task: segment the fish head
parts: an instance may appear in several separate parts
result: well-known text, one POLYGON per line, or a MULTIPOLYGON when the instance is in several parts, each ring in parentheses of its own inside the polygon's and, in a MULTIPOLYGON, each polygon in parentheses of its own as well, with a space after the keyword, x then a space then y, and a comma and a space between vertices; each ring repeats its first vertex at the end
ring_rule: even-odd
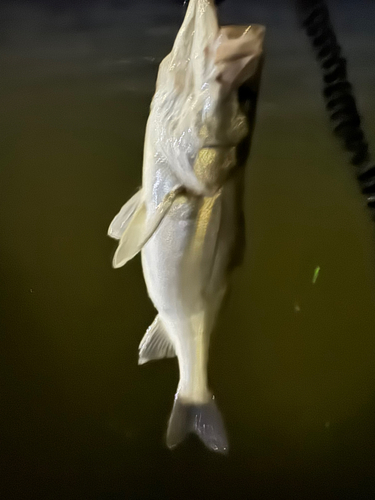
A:
POLYGON ((258 25, 250 26, 230 26, 221 28, 214 47, 214 53, 211 57, 213 64, 210 72, 206 76, 205 85, 207 89, 206 95, 202 93, 204 100, 200 117, 201 122, 199 132, 200 146, 194 166, 194 171, 199 180, 213 192, 217 191, 224 182, 228 174, 237 163, 237 146, 249 133, 249 118, 241 107, 238 96, 239 88, 244 85, 250 85, 258 78, 263 49, 265 27, 258 25))
POLYGON ((248 134, 247 118, 239 106, 238 91, 241 86, 256 78, 262 57, 265 28, 260 25, 251 25, 249 26, 227 26, 220 29, 214 45, 214 52, 211 56, 213 64, 206 76, 206 80, 202 87, 207 89, 202 109, 202 125, 199 133, 202 140, 202 147, 234 147, 248 134))
POLYGON ((264 27, 260 25, 219 27, 214 0, 190 0, 184 21, 178 33, 171 52, 162 62, 159 71, 156 91, 152 105, 156 113, 155 130, 158 135, 156 139, 165 156, 185 172, 194 172, 200 181, 217 184, 221 182, 221 173, 226 171, 236 163, 236 147, 248 133, 247 117, 241 109, 238 98, 238 89, 247 81, 256 75, 263 49, 264 27))

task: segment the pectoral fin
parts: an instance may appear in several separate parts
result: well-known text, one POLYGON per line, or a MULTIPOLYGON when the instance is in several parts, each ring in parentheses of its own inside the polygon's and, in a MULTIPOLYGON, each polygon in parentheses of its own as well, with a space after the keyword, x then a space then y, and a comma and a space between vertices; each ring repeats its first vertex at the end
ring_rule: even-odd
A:
POLYGON ((137 254, 147 242, 154 233, 165 216, 171 207, 177 195, 181 193, 183 188, 179 187, 174 189, 165 196, 162 201, 157 207, 155 212, 148 218, 146 203, 142 202, 134 212, 126 226, 121 238, 113 260, 113 267, 118 268, 123 266, 137 254))
POLYGON ((108 235, 113 238, 119 240, 124 232, 132 217, 135 212, 140 204, 142 200, 142 190, 139 190, 121 209, 111 223, 108 230, 108 235))

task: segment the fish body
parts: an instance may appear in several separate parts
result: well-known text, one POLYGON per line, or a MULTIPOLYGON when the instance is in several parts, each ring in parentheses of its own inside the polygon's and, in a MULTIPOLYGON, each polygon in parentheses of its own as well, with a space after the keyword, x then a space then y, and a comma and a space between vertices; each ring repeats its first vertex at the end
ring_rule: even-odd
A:
POLYGON ((195 432, 211 450, 227 452, 228 444, 224 426, 207 381, 207 366, 210 337, 227 288, 228 276, 238 240, 238 227, 241 216, 241 205, 238 200, 244 173, 238 167, 237 147, 249 134, 249 124, 238 100, 238 88, 257 73, 262 52, 264 28, 260 26, 219 28, 214 3, 210 0, 190 0, 186 15, 171 52, 161 63, 146 130, 143 165, 143 181, 141 190, 123 207, 110 226, 109 235, 120 240, 113 262, 114 267, 122 266, 138 252, 142 251, 142 267, 149 295, 158 313, 141 342, 139 352, 139 364, 159 358, 178 356, 180 379, 167 433, 167 445, 173 449, 189 432, 195 432))

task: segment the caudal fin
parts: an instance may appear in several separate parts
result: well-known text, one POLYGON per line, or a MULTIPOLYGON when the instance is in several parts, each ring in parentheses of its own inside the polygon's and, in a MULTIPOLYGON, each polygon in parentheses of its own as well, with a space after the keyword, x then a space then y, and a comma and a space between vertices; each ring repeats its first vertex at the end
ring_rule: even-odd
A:
POLYGON ((202 404, 187 404, 177 396, 175 400, 169 422, 167 433, 167 446, 172 449, 182 442, 188 433, 196 433, 206 446, 213 451, 225 454, 228 452, 228 443, 224 424, 220 413, 213 398, 208 403, 202 404))

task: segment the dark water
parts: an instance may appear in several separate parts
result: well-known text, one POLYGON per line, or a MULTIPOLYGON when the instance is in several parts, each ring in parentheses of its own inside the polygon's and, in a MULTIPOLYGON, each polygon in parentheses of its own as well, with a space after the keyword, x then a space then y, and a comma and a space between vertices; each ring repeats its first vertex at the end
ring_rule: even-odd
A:
MULTIPOLYGON (((155 313, 145 290, 139 256, 121 270, 112 271, 111 260, 116 244, 105 235, 113 215, 140 184, 144 129, 158 62, 169 50, 183 13, 178 2, 156 0, 107 4, 45 3, 41 5, 9 3, 2 6, 0 48, 1 82, 1 166, 0 173, 1 287, 0 386, 1 475, 0 492, 3 499, 121 499, 208 498, 301 499, 310 498, 371 499, 375 497, 375 416, 374 233, 344 156, 330 134, 320 94, 319 75, 303 33, 298 31, 290 3, 228 0, 222 8, 222 22, 259 22, 267 25, 267 51, 251 158, 246 179, 247 252, 244 266, 233 274, 231 293, 213 338, 210 362, 210 380, 227 425, 231 446, 229 457, 213 456, 193 438, 171 454, 162 441, 178 378, 174 359, 137 367, 137 346, 155 313), (315 283, 312 278, 318 265, 321 269, 315 283)), ((370 140, 375 144, 375 30, 375 6, 371 1, 333 3, 332 15, 350 63, 350 69, 370 140)))

